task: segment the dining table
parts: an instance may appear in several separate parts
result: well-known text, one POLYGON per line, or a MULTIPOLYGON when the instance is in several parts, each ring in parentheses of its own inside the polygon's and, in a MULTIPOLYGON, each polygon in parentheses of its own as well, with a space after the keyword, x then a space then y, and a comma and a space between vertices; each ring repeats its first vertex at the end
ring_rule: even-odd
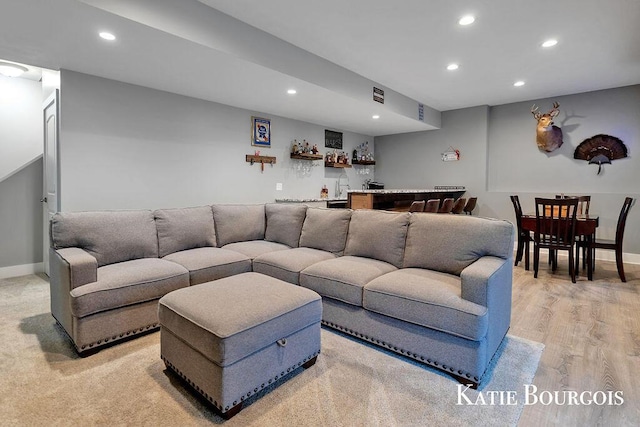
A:
MULTIPOLYGON (((576 216, 576 225, 575 236, 584 238, 586 241, 590 241, 595 235, 596 229, 599 224, 599 216, 596 214, 581 214, 576 216)), ((522 230, 535 233, 537 227, 536 214, 527 213, 522 215, 522 230)), ((588 280, 593 280, 593 269, 591 268, 592 258, 591 254, 588 250, 586 262, 588 274, 588 280)))

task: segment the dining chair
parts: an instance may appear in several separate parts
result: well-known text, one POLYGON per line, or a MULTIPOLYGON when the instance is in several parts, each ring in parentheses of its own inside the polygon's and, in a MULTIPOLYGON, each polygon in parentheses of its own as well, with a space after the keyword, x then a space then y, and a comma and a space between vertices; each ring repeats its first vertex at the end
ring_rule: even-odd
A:
POLYGON ((470 197, 467 202, 463 210, 465 214, 472 215, 472 211, 475 209, 477 202, 477 197, 470 197))
POLYGON ((454 214, 461 214, 466 204, 466 198, 459 197, 455 202, 451 211, 454 214))
POLYGON ((429 200, 428 200, 424 209, 424 212, 433 213, 437 213, 439 208, 440 200, 438 199, 431 199, 429 200))
POLYGON ((423 199, 418 201, 413 201, 410 206, 409 208, 409 212, 423 212, 426 203, 423 199))
POLYGON ((438 211, 438 213, 451 213, 454 203, 454 199, 452 198, 445 198, 443 201, 442 205, 438 211))
POLYGON ((525 260, 525 270, 529 270, 530 260, 530 243, 532 240, 530 232, 523 229, 522 224, 522 210, 518 195, 513 195, 509 197, 514 207, 518 237, 517 246, 514 265, 517 266, 522 259, 524 254, 525 260))
MULTIPOLYGON (((576 218, 578 203, 578 198, 573 198, 555 199, 535 198, 536 222, 536 229, 534 233, 534 277, 537 278, 539 266, 540 249, 547 249, 555 254, 560 250, 564 250, 568 251, 569 265, 569 272, 573 283, 576 283, 576 270, 574 264, 575 234, 576 218)), ((557 267, 557 263, 554 259, 553 266, 553 272, 557 267)))
MULTIPOLYGON (((615 240, 599 239, 597 238, 578 242, 578 245, 586 249, 588 258, 587 265, 589 269, 589 278, 591 278, 595 267, 595 249, 615 250, 617 271, 622 282, 627 282, 625 277, 622 253, 623 245, 623 240, 627 217, 631 207, 635 204, 635 198, 626 197, 620 212, 617 223, 615 240)), ((576 260, 576 265, 578 264, 576 260)))

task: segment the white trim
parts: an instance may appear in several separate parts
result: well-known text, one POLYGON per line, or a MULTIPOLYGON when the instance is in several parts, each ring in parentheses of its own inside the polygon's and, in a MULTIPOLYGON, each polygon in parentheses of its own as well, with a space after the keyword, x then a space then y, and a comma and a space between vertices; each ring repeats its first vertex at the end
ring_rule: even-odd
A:
POLYGON ((44 265, 41 261, 40 263, 28 264, 20 265, 5 267, 0 267, 0 279, 4 279, 21 276, 43 272, 44 265))
MULTIPOLYGON (((615 262, 615 251, 611 250, 595 250, 596 255, 595 259, 598 260, 615 262)), ((640 264, 640 254, 632 253, 623 253, 623 262, 626 264, 640 264)), ((530 259, 533 260, 533 241, 530 244, 530 259)), ((514 257, 517 250, 517 239, 514 243, 514 257)), ((566 255, 566 251, 560 251, 559 256, 566 255)), ((547 251, 543 249, 540 253, 547 253, 547 251)))

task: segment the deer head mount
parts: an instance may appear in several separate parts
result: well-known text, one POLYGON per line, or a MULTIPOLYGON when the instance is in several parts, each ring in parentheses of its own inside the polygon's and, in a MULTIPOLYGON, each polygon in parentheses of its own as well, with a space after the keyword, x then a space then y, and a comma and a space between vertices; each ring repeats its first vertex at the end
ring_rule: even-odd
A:
POLYGON ((553 109, 548 112, 543 114, 538 112, 538 108, 533 104, 531 111, 537 121, 536 136, 536 141, 539 149, 546 152, 551 152, 559 148, 563 143, 562 129, 554 125, 553 119, 559 114, 559 103, 555 102, 553 104, 553 109))

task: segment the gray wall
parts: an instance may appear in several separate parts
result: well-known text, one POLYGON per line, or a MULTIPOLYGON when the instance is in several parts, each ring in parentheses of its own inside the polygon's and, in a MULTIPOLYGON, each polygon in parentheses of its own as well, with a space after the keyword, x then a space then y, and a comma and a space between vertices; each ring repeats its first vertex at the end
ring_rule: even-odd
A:
MULTIPOLYGON (((640 197, 640 171, 637 154, 640 137, 640 85, 491 107, 479 107, 443 112, 443 129, 409 134, 376 137, 376 148, 379 160, 375 178, 387 184, 387 188, 420 187, 448 184, 467 186, 466 196, 479 196, 479 207, 475 214, 514 220, 513 208, 508 195, 519 194, 525 212, 534 210, 534 197, 553 197, 556 193, 592 195, 591 211, 600 215, 599 236, 613 238, 618 215, 625 196, 640 197), (574 150, 583 140, 600 133, 612 135, 624 140, 629 152, 629 157, 604 166, 604 171, 597 176, 597 167, 572 158, 574 150), (539 151, 535 142, 535 121, 529 110, 534 102, 544 113, 550 109, 554 100, 559 102, 561 114, 554 120, 563 130, 565 142, 560 149, 548 154, 539 151), (461 160, 456 162, 442 162, 441 155, 450 145, 461 151, 461 160), (398 167, 403 164, 410 167, 398 167)), ((632 254, 640 254, 640 206, 636 206, 629 214, 625 236, 624 252, 632 254)), ((640 257, 633 257, 632 261, 640 261, 640 257)))
MULTIPOLYGON (((373 179, 373 169, 356 166, 347 170, 325 168, 321 161, 310 162, 289 159, 291 141, 304 139, 317 144, 324 154, 324 127, 258 112, 254 112, 69 71, 61 70, 61 123, 60 140, 61 208, 65 211, 104 209, 127 209, 189 206, 216 203, 253 203, 272 202, 277 198, 319 198, 322 186, 326 184, 332 197, 338 177, 344 173, 343 182, 349 181, 351 188, 360 188, 365 179, 373 179), (251 146, 251 115, 270 118, 272 129, 272 148, 251 146), (277 156, 277 163, 273 166, 266 165, 262 174, 259 165, 251 165, 245 161, 245 154, 253 154, 257 148, 264 155, 277 156), (276 191, 276 183, 283 183, 283 191, 276 191)), ((344 132, 344 149, 349 152, 366 140, 373 150, 373 137, 344 132)))
POLYGON ((43 236, 42 209, 40 199, 42 194, 43 166, 41 158, 2 181, 0 181, 0 238, 0 268, 38 263, 42 262, 43 236))

